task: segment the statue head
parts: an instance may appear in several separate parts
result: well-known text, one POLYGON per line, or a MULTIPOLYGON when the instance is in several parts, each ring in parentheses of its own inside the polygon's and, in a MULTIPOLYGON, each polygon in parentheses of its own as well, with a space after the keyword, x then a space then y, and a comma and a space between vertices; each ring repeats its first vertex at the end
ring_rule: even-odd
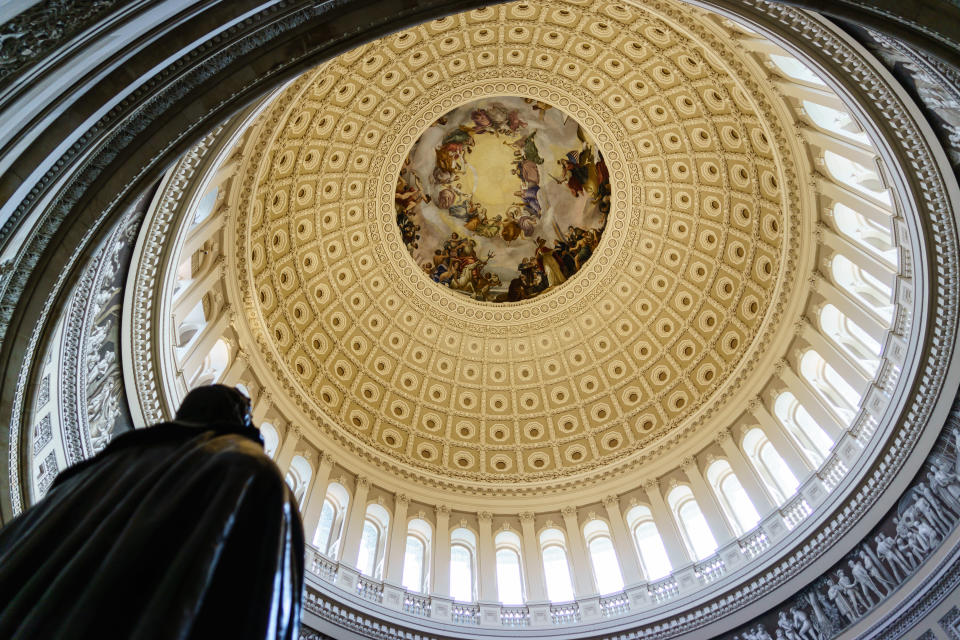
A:
POLYGON ((236 388, 219 384, 197 387, 190 391, 184 399, 176 413, 175 420, 181 422, 198 424, 227 423, 245 427, 253 428, 251 400, 236 388))

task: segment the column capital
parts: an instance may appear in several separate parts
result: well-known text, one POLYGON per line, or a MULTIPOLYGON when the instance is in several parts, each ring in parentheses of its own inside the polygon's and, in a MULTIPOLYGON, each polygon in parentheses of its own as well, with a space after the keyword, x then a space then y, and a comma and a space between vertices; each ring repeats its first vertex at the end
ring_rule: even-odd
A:
POLYGON ((576 507, 569 505, 562 507, 561 513, 564 518, 575 518, 577 513, 576 507))
POLYGON ((357 488, 369 488, 369 480, 367 476, 361 475, 356 476, 356 484, 357 488))
POLYGON ((491 512, 486 511, 478 512, 478 518, 481 523, 491 523, 493 516, 491 512))
POLYGON ((523 525, 527 525, 528 524, 532 525, 534 520, 535 514, 531 512, 522 512, 518 514, 520 520, 523 525))
POLYGON ((820 284, 822 280, 818 274, 814 273, 808 279, 808 285, 811 291, 817 291, 820 284))
POLYGON ((785 369, 789 369, 789 364, 786 359, 782 358, 774 363, 773 368, 776 375, 779 376, 783 373, 785 369))
POLYGON ((757 396, 752 396, 747 402, 747 408, 751 413, 757 411, 760 407, 762 403, 761 399, 757 396))
POLYGON ((684 472, 689 473, 695 471, 697 466, 695 457, 691 456, 686 456, 681 460, 680 465, 684 472))
POLYGON ((715 437, 715 441, 721 446, 727 442, 731 439, 731 435, 729 427, 725 427, 720 429, 717 433, 715 437))
POLYGON ((445 504, 439 504, 435 506, 435 512, 438 517, 445 516, 443 517, 448 517, 450 512, 449 506, 445 504))
POLYGON ((335 458, 330 452, 321 451, 318 455, 318 462, 321 464, 329 464, 327 465, 332 466, 337 463, 335 458))
POLYGON ((801 314, 796 320, 793 325, 793 332, 795 336, 800 334, 808 324, 808 320, 805 315, 801 314))
POLYGON ((602 498, 602 503, 605 507, 609 509, 613 508, 619 504, 619 500, 617 496, 613 495, 607 495, 602 498))
POLYGON ((301 439, 303 435, 302 427, 296 424, 292 424, 290 428, 291 433, 295 436, 297 440, 301 439))
POLYGON ((646 478, 642 484, 644 489, 648 492, 658 492, 660 484, 658 478, 646 478))
POLYGON ((409 497, 403 493, 395 495, 395 506, 401 506, 406 507, 409 503, 409 497))

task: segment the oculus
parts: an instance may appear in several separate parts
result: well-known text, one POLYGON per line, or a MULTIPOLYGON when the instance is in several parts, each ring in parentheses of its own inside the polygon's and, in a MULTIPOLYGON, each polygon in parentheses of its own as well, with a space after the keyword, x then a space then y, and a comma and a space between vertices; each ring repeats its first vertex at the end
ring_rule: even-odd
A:
POLYGON ((436 283, 482 302, 515 302, 532 298, 562 285, 582 268, 598 246, 610 208, 611 189, 608 172, 598 148, 576 121, 558 108, 530 98, 499 96, 477 100, 450 111, 430 126, 415 142, 400 171, 395 191, 396 218, 403 242, 424 273, 436 283))

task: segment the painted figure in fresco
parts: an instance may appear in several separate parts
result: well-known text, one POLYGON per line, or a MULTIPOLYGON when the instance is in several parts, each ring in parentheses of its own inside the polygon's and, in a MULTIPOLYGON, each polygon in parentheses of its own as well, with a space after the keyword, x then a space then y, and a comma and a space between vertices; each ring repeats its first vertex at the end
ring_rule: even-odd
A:
POLYGON ((535 254, 540 265, 547 278, 548 286, 557 286, 563 283, 566 279, 559 264, 553 254, 553 249, 546 246, 545 238, 539 237, 536 239, 537 247, 535 254))
POLYGON ((474 124, 474 133, 478 134, 491 133, 514 133, 526 127, 527 123, 522 120, 517 109, 511 109, 500 103, 492 103, 471 112, 470 117, 474 124))
POLYGON ((542 121, 547 111, 553 108, 552 105, 550 105, 541 101, 530 98, 524 98, 524 100, 527 104, 531 105, 531 109, 537 113, 540 120, 542 121))
MULTIPOLYGON (((519 138, 511 143, 504 143, 513 148, 514 157, 515 157, 522 172, 525 165, 527 170, 530 171, 530 164, 532 164, 534 169, 539 165, 543 164, 544 160, 541 156, 535 138, 537 131, 533 132, 525 136, 519 138)), ((539 182, 539 172, 537 170, 536 181, 539 182)))
POLYGON ((432 126, 442 128, 429 148, 409 153, 396 186, 397 222, 403 241, 426 274, 436 282, 476 299, 502 301, 526 300, 571 278, 595 252, 609 211, 609 183, 602 157, 587 142, 584 131, 566 118, 543 118, 550 106, 517 98, 484 101, 438 119, 432 126), (485 163, 468 164, 468 155, 477 152, 476 142, 482 134, 507 146, 514 160, 504 167, 504 178, 512 181, 513 202, 488 211, 486 184, 490 176, 468 175, 464 172, 489 171, 485 163), (553 163, 562 149, 580 149, 564 156, 570 162, 560 186, 542 184, 542 165, 553 163), (477 256, 489 251, 499 255, 492 263, 477 256), (588 199, 588 203, 573 203, 570 197, 588 199), (592 228, 578 223, 578 219, 590 220, 592 228), (559 217, 568 231, 562 232, 557 222, 559 217), (514 263, 516 271, 506 278, 505 270, 511 270, 514 263))
POLYGON ((425 193, 423 189, 420 181, 416 174, 412 174, 413 180, 413 184, 409 184, 403 173, 398 179, 395 195, 395 201, 397 212, 409 216, 413 215, 417 206, 421 202, 430 202, 430 196, 425 193))

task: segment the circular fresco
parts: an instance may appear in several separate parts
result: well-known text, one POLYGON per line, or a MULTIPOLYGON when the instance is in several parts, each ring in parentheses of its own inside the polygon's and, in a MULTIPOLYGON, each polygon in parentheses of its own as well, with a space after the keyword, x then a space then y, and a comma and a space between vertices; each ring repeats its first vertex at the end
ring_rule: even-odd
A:
POLYGON ((480 301, 515 302, 531 298, 563 284, 581 269, 599 244, 610 208, 611 189, 607 169, 599 150, 576 121, 558 108, 529 98, 497 97, 481 99, 454 109, 436 121, 416 141, 403 164, 397 181, 395 199, 398 225, 404 243, 414 260, 434 282, 480 301))

